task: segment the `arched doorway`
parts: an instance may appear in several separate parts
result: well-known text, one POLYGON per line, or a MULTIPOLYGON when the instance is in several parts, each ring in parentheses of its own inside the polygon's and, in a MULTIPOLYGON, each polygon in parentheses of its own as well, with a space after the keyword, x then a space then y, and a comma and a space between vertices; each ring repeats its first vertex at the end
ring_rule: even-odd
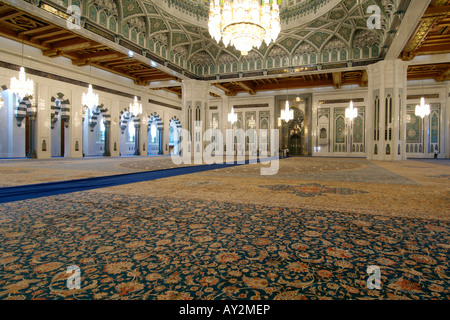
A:
POLYGON ((293 156, 298 156, 302 154, 302 146, 301 139, 300 135, 296 134, 295 134, 291 136, 289 142, 289 154, 293 156))
POLYGON ((169 131, 169 153, 170 155, 175 154, 177 154, 176 155, 180 153, 180 135, 181 125, 179 120, 175 117, 170 120, 169 131))
POLYGON ((299 156, 304 155, 305 134, 304 127, 304 118, 305 120, 304 114, 302 110, 296 107, 291 107, 292 110, 294 110, 294 119, 288 122, 286 126, 287 126, 288 136, 287 146, 289 150, 289 155, 295 156, 299 156))
POLYGON ((119 145, 119 151, 121 156, 125 156, 134 155, 135 151, 135 135, 136 131, 134 125, 133 117, 129 111, 124 111, 120 118, 120 126, 119 128, 120 132, 119 145))
POLYGON ((154 114, 149 117, 147 131, 148 133, 147 138, 147 149, 148 155, 163 155, 163 138, 162 133, 163 127, 163 123, 161 119, 158 114, 154 114))
POLYGON ((66 131, 69 125, 70 115, 70 107, 69 109, 70 101, 68 100, 64 100, 64 94, 58 92, 57 97, 51 97, 52 106, 51 104, 51 157, 65 157, 65 148, 66 140, 65 142, 67 136, 66 131))
POLYGON ((312 94, 299 94, 301 95, 279 96, 276 97, 276 103, 278 120, 277 125, 280 133, 279 144, 280 149, 289 149, 289 154, 292 155, 307 156, 311 156, 312 154, 312 104, 312 94), (294 115, 293 119, 287 122, 281 119, 281 111, 286 107, 286 101, 289 101, 289 109, 293 111, 294 115), (297 134, 300 138, 300 151, 298 151, 298 137, 293 137, 297 134))
POLYGON ((92 109, 86 108, 83 129, 83 152, 84 156, 110 156, 110 151, 109 147, 110 139, 110 115, 107 110, 102 104, 92 109))

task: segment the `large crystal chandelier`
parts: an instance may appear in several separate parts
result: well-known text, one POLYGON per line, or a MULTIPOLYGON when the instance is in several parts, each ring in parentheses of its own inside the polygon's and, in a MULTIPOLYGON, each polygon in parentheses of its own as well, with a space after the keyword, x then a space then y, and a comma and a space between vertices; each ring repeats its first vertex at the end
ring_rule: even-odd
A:
POLYGON ((262 0, 262 6, 260 0, 210 0, 210 7, 208 27, 211 36, 218 42, 222 39, 225 46, 232 45, 244 56, 254 47, 259 48, 264 40, 268 45, 277 39, 281 29, 280 18, 280 12, 277 0, 262 0))
POLYGON ((286 100, 285 109, 283 110, 281 110, 281 115, 280 117, 282 121, 283 119, 286 123, 294 119, 294 111, 289 109, 291 108, 290 107, 289 100, 286 100))
POLYGON ((354 107, 353 101, 350 101, 350 106, 345 109, 345 117, 351 122, 357 117, 358 109, 354 107))
POLYGON ((26 79, 26 76, 25 71, 23 67, 20 67, 19 78, 18 80, 16 77, 11 78, 10 89, 13 93, 14 93, 21 99, 25 98, 24 97, 33 95, 34 85, 33 81, 30 79, 26 79))
POLYGON ((420 116, 422 119, 430 114, 430 105, 425 103, 424 92, 424 82, 422 79, 422 96, 420 100, 420 104, 416 105, 415 108, 415 114, 416 116, 420 116))
POLYGON ((233 124, 237 121, 237 115, 238 114, 234 113, 234 109, 232 106, 231 111, 232 112, 228 114, 228 121, 232 122, 230 123, 233 124))
POLYGON ((142 104, 139 103, 136 95, 134 98, 134 102, 132 103, 130 103, 129 108, 130 113, 134 116, 137 117, 142 113, 142 104))
POLYGON ((85 93, 82 94, 82 105, 87 107, 92 110, 99 105, 99 98, 97 93, 96 95, 93 91, 92 85, 90 83, 89 86, 87 94, 85 93))
POLYGON ((420 116, 422 119, 430 114, 430 106, 429 104, 425 104, 425 99, 423 96, 420 101, 420 104, 415 106, 415 114, 416 116, 420 116))

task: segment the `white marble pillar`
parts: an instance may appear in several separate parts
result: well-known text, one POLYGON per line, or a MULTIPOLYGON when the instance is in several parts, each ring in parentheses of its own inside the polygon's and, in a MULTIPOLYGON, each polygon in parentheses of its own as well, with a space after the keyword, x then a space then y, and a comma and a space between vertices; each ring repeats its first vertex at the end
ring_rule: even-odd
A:
POLYGON ((51 110, 49 107, 51 103, 51 98, 49 92, 49 86, 40 82, 39 84, 36 84, 35 91, 35 96, 31 103, 36 104, 37 110, 37 115, 35 123, 36 127, 35 130, 35 146, 36 154, 38 159, 47 159, 51 158, 51 110))
POLYGON ((182 117, 181 121, 185 124, 185 128, 190 132, 192 138, 191 153, 194 157, 201 157, 204 149, 204 145, 202 137, 207 127, 207 113, 209 106, 209 97, 210 83, 205 81, 195 80, 182 80, 182 117))
POLYGON ((372 160, 406 160, 406 107, 407 85, 407 62, 396 60, 391 60, 381 61, 375 64, 368 66, 368 102, 366 119, 367 123, 366 127, 367 147, 367 159, 372 160), (379 109, 376 105, 377 100, 379 103, 379 109))

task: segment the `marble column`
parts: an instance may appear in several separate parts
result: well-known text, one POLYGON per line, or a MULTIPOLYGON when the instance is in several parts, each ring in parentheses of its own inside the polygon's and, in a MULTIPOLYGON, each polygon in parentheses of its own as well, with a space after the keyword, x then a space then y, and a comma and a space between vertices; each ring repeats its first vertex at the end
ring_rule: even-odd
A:
POLYGON ((135 151, 134 155, 139 156, 141 155, 140 148, 140 128, 141 126, 139 117, 134 117, 133 119, 135 130, 135 151))
POLYGON ((204 150, 203 135, 207 127, 207 115, 209 100, 210 83, 205 81, 195 80, 182 80, 182 117, 181 121, 185 124, 185 128, 190 132, 192 142, 190 151, 194 158, 201 158, 204 150))
POLYGON ((27 158, 33 159, 37 159, 36 148, 36 127, 37 129, 36 122, 37 108, 34 100, 32 98, 31 101, 31 106, 28 108, 27 113, 29 120, 29 147, 27 151, 27 158))
POLYGON ((108 120, 104 120, 105 130, 105 138, 104 151, 103 156, 111 156, 110 146, 111 136, 111 122, 109 118, 108 120))
POLYGON ((366 151, 367 159, 372 160, 406 160, 406 100, 407 94, 407 71, 408 63, 398 59, 396 60, 385 60, 368 66, 368 96, 366 122, 366 138, 367 146, 366 151))

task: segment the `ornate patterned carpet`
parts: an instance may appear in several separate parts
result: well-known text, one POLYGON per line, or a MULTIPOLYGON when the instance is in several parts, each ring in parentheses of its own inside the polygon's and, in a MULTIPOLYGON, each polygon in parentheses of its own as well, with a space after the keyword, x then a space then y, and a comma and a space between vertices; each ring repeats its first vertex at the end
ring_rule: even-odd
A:
MULTIPOLYGON (((366 172, 371 182, 348 180, 348 176, 359 176, 354 172, 373 165, 369 162, 350 160, 330 161, 339 169, 327 171, 335 178, 313 181, 312 170, 309 179, 297 179, 303 173, 300 169, 289 178, 281 176, 288 167, 305 159, 287 159, 280 170, 281 177, 263 178, 253 176, 258 165, 239 167, 96 190, 2 204, 0 210, 0 299, 237 299, 305 299, 309 300, 330 299, 434 299, 449 300, 449 275, 450 223, 448 217, 449 186, 443 166, 419 162, 406 162, 412 166, 431 166, 431 170, 416 170, 410 175, 401 173, 406 169, 391 163, 383 163, 365 170, 390 174, 398 195, 406 196, 408 192, 421 192, 426 188, 430 190, 431 211, 422 216, 405 206, 403 213, 397 205, 393 213, 385 212, 385 207, 367 199, 388 196, 386 177, 377 178, 366 172), (381 273, 381 289, 368 290, 366 268, 371 265, 379 266, 381 273), (81 271, 81 289, 72 291, 67 288, 67 267, 77 265, 81 271), (356 210, 335 210, 351 203, 348 198, 357 203, 367 201, 374 205, 373 209, 360 213, 356 210), (281 205, 277 197, 294 201, 288 205, 281 205), (234 194, 238 201, 228 201, 234 194)), ((316 175, 322 175, 320 168, 327 165, 325 161, 317 164, 316 175)), ((427 207, 418 200, 418 207, 422 210, 427 207)))

